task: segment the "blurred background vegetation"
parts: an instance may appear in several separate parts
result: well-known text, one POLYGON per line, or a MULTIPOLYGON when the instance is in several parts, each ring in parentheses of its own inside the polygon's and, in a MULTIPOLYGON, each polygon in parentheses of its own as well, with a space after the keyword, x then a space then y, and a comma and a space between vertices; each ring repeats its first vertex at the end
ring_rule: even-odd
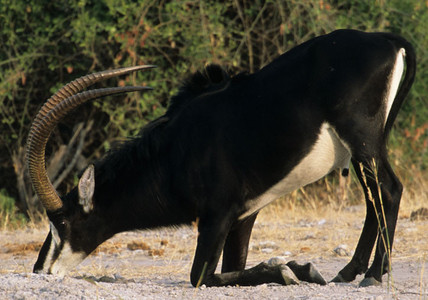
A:
MULTIPOLYGON (((97 101, 83 106, 60 124, 52 136, 47 148, 49 175, 60 193, 64 193, 75 184, 78 171, 90 161, 99 157, 116 141, 136 134, 146 123, 164 113, 170 96, 177 92, 183 78, 209 63, 219 63, 234 72, 245 71, 254 72, 290 48, 311 38, 341 28, 350 28, 368 31, 386 31, 401 34, 415 46, 418 57, 418 70, 415 84, 395 124, 390 141, 390 153, 394 167, 405 183, 414 186, 416 182, 426 182, 428 163, 428 1, 420 0, 273 0, 267 1, 255 0, 207 1, 101 0, 57 1, 39 0, 18 1, 0 0, 0 217, 4 225, 10 215, 18 216, 14 222, 24 222, 29 218, 36 218, 41 210, 31 188, 25 169, 25 144, 30 124, 43 102, 62 85, 80 76, 96 71, 139 64, 156 64, 157 69, 110 81, 101 85, 148 84, 155 90, 143 95, 134 94, 97 101)), ((333 176, 298 194, 292 194, 293 201, 303 201, 310 191, 320 185, 332 186, 338 177, 333 176)))

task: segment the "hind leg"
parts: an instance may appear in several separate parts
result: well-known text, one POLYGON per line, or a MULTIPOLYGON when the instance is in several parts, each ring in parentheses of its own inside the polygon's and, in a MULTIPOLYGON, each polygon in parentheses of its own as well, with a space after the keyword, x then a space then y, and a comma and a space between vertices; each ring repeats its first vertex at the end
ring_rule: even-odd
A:
POLYGON ((353 160, 352 161, 355 171, 364 191, 366 202, 366 217, 362 232, 354 254, 351 260, 338 274, 332 281, 335 282, 349 282, 354 280, 358 274, 362 274, 368 269, 368 265, 372 250, 376 240, 378 229, 375 211, 369 195, 369 191, 363 179, 363 175, 360 169, 360 165, 357 161, 353 160))
POLYGON ((339 273, 333 280, 335 282, 348 282, 354 280, 356 275, 364 273, 367 269, 372 250, 377 238, 378 240, 375 258, 361 285, 371 285, 380 283, 382 275, 386 272, 389 261, 390 251, 394 235, 402 189, 402 185, 391 169, 386 157, 386 151, 381 151, 377 159, 369 159, 359 158, 353 159, 353 164, 356 172, 365 194, 366 202, 366 218, 362 232, 354 255, 352 259, 339 273))
POLYGON ((365 279, 359 285, 364 286, 376 284, 382 281, 382 275, 386 273, 390 270, 390 263, 392 247, 395 231, 402 191, 403 188, 401 183, 392 170, 390 165, 385 156, 383 156, 377 167, 377 175, 376 173, 378 183, 377 188, 378 192, 376 194, 374 206, 378 216, 377 220, 379 225, 379 232, 377 241, 377 245, 373 262, 371 266, 365 275, 365 279))

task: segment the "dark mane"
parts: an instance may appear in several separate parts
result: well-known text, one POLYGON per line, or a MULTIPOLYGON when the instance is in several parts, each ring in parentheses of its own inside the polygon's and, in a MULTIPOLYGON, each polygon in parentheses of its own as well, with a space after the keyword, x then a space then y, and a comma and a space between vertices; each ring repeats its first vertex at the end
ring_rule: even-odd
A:
POLYGON ((116 178, 117 170, 133 170, 135 165, 143 165, 150 170, 158 170, 159 166, 157 164, 158 160, 157 156, 162 138, 160 137, 162 130, 164 124, 168 122, 169 116, 178 112, 184 106, 196 97, 210 91, 215 91, 223 87, 226 83, 230 81, 230 75, 220 65, 210 64, 200 71, 194 73, 185 79, 177 94, 171 98, 167 114, 149 123, 141 130, 137 136, 115 144, 96 164, 97 183, 102 184, 106 182, 117 182, 117 180, 127 182, 133 181, 129 178, 116 178), (147 167, 148 163, 152 166, 147 167))
POLYGON ((149 169, 157 170, 158 168, 157 164, 160 145, 162 139, 161 137, 163 125, 167 122, 168 118, 164 117, 160 117, 146 125, 137 136, 129 138, 121 142, 115 143, 112 147, 96 164, 97 176, 99 173, 99 178, 96 179, 101 183, 108 181, 114 181, 118 180, 117 175, 117 170, 134 170, 134 165, 141 165, 149 169), (149 163, 152 168, 147 167, 149 163))
POLYGON ((205 93, 209 91, 214 91, 223 87, 226 83, 230 81, 230 75, 225 69, 218 65, 214 64, 209 64, 202 70, 196 72, 188 77, 183 83, 177 94, 171 98, 170 103, 168 110, 168 114, 174 113, 179 110, 189 102, 196 97, 205 93))

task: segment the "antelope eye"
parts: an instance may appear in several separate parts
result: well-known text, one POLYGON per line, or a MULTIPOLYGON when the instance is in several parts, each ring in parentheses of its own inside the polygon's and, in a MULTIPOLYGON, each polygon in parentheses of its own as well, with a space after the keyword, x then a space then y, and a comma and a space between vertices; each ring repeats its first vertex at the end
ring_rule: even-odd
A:
POLYGON ((61 221, 58 225, 58 230, 65 230, 66 226, 66 222, 65 221, 61 221))

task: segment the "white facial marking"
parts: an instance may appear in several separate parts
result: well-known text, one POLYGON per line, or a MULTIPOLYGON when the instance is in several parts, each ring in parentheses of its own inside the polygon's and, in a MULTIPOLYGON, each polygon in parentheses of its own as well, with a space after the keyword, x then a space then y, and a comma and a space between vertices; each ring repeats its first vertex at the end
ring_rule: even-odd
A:
POLYGON ((55 231, 56 229, 50 221, 51 233, 52 237, 48 252, 47 252, 45 260, 43 264, 43 266, 42 270, 38 271, 40 273, 45 273, 45 274, 49 272, 49 268, 52 260, 53 258, 54 251, 56 247, 56 242, 53 237, 52 232, 52 227, 53 227, 55 231))
POLYGON ((404 65, 405 49, 401 48, 398 53, 396 59, 395 64, 390 76, 390 80, 388 88, 385 101, 386 101, 386 107, 385 124, 388 117, 391 108, 395 98, 399 85, 401 79, 403 74, 404 69, 404 65))
POLYGON ((74 252, 70 246, 69 242, 65 242, 63 247, 58 257, 55 261, 50 268, 51 273, 59 276, 63 276, 70 270, 75 267, 87 257, 86 253, 82 251, 83 252, 74 252))
POLYGON ((327 123, 323 123, 318 138, 310 152, 280 181, 259 197, 251 200, 246 203, 246 212, 238 218, 242 219, 252 214, 278 198, 299 188, 315 181, 325 176, 335 169, 349 167, 349 163, 351 156, 349 148, 338 136, 332 127, 327 123))
MULTIPOLYGON (((53 244, 59 245, 60 243, 60 238, 58 232, 56 228, 52 222, 49 222, 51 235, 52 235, 52 241, 54 242, 53 244)), ((51 246, 52 248, 52 243, 51 246)))
POLYGON ((86 258, 87 254, 81 250, 77 252, 73 251, 68 241, 64 242, 61 249, 61 240, 59 236, 58 232, 55 226, 50 221, 50 226, 51 242, 43 264, 42 270, 38 271, 41 273, 49 273, 60 276, 64 276, 67 272, 76 266, 86 258), (57 253, 59 250, 59 254, 55 259, 54 255, 57 253))

